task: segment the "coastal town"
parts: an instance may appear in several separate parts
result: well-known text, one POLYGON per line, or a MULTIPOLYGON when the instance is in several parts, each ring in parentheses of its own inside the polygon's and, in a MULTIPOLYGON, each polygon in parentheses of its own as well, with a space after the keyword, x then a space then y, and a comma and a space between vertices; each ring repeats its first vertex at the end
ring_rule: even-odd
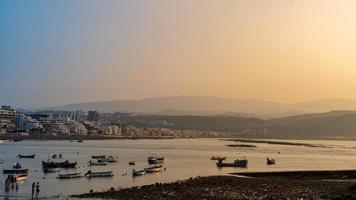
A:
POLYGON ((148 125, 137 124, 137 120, 128 120, 128 116, 135 115, 128 113, 119 113, 114 115, 120 115, 123 120, 113 119, 107 116, 113 116, 110 114, 101 114, 96 111, 90 111, 86 112, 82 111, 23 111, 17 110, 7 105, 3 105, 0 109, 0 136, 16 137, 47 138, 64 138, 68 137, 93 138, 175 138, 180 137, 184 138, 191 137, 221 137, 228 136, 230 134, 216 131, 185 129, 173 129, 170 124, 163 120, 154 125, 148 125))

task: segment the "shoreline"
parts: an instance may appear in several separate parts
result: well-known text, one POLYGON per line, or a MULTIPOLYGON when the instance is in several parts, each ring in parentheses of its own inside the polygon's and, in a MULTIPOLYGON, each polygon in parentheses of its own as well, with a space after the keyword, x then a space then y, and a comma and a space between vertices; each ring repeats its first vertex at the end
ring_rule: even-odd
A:
POLYGON ((227 138, 221 137, 182 137, 162 136, 40 136, 42 137, 36 136, 27 136, 7 135, 0 135, 0 140, 44 140, 74 140, 84 140, 82 141, 89 140, 129 140, 150 139, 160 140, 167 139, 198 139, 203 138, 210 139, 208 138, 215 139, 231 139, 231 137, 225 137, 227 138))
POLYGON ((152 200, 158 199, 177 200, 203 199, 207 200, 226 199, 315 199, 343 199, 351 195, 356 197, 356 180, 339 179, 336 181, 312 179, 301 179, 294 177, 270 177, 246 178, 230 175, 223 176, 212 176, 191 178, 186 180, 169 183, 158 183, 154 184, 128 188, 111 189, 103 192, 94 192, 70 196, 71 198, 102 199, 118 199, 137 200, 141 199, 152 200))

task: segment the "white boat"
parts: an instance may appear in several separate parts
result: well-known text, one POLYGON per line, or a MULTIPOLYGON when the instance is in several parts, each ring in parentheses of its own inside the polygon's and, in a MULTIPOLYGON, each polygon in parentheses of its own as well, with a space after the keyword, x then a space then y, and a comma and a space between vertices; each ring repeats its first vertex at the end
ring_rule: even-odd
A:
POLYGON ((50 168, 44 167, 43 169, 44 173, 50 173, 59 172, 60 170, 60 168, 50 168))
POLYGON ((85 175, 85 177, 89 178, 98 177, 110 177, 114 176, 112 171, 98 172, 92 172, 90 169, 85 175))
POLYGON ((81 176, 82 178, 81 173, 73 173, 69 174, 59 174, 58 177, 60 179, 68 179, 77 178, 81 178, 81 176))
POLYGON ((144 175, 145 174, 145 170, 137 170, 133 169, 132 171, 132 175, 133 177, 140 176, 144 175))
POLYGON ((113 156, 109 156, 105 158, 100 158, 99 157, 98 162, 109 162, 107 163, 117 162, 117 158, 116 160, 113 156))
POLYGON ((154 166, 147 168, 144 169, 145 173, 150 173, 157 172, 161 171, 162 167, 162 165, 158 165, 154 166))

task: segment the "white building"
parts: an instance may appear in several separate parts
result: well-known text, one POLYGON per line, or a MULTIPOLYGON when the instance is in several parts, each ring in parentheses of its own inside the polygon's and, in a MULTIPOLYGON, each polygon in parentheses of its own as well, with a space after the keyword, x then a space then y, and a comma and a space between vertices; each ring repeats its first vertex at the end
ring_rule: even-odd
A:
POLYGON ((18 130, 26 131, 42 129, 43 127, 37 120, 29 116, 27 116, 24 114, 20 114, 18 115, 17 116, 17 126, 18 130))

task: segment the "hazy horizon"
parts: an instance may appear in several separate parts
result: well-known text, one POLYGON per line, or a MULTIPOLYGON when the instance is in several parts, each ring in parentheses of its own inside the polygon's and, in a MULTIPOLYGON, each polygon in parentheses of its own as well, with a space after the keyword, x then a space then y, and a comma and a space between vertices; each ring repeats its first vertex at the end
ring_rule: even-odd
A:
POLYGON ((32 108, 63 105, 73 103, 171 96, 209 96, 239 99, 254 99, 275 102, 292 103, 328 99, 356 99, 356 81, 355 77, 356 49, 354 37, 356 33, 356 2, 351 0, 336 1, 306 0, 239 1, 235 0, 221 2, 204 0, 190 1, 185 0, 169 1, 160 0, 148 1, 97 1, 93 0, 63 1, 6 1, 0 1, 0 103, 13 105, 17 107, 32 108))

